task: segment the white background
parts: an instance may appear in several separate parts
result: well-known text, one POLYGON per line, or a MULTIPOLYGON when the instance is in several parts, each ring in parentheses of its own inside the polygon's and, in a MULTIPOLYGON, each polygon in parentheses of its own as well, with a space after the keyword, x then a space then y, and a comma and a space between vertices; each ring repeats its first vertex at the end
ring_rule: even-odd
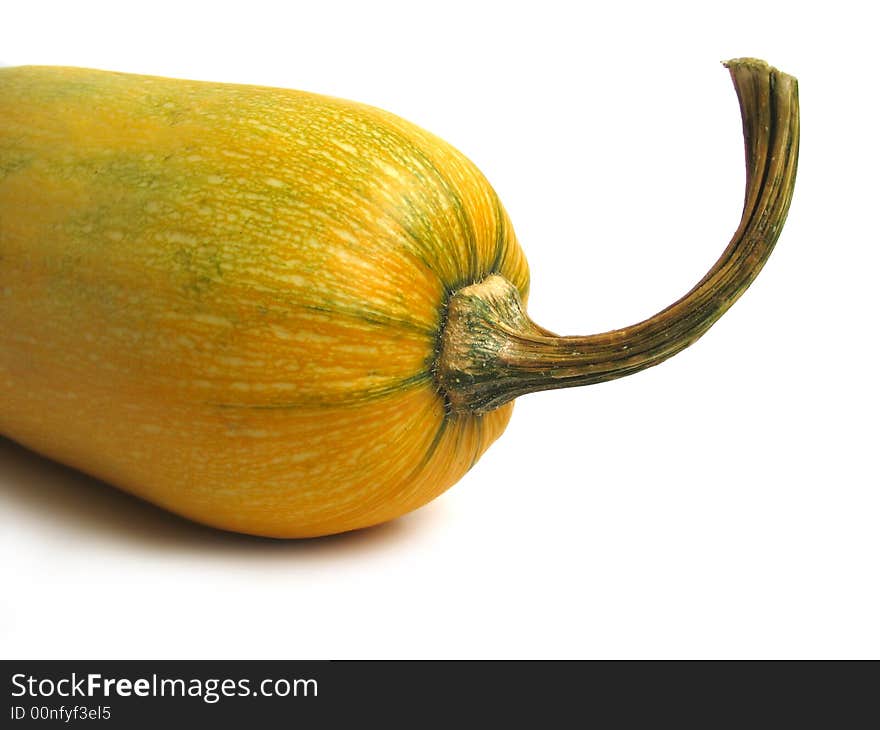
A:
POLYGON ((880 481, 877 468, 877 312, 878 230, 876 34, 865 3, 506 3, 250 2, 236 3, 6 3, 0 28, 0 59, 6 64, 58 64, 292 87, 365 101, 398 113, 446 138, 470 156, 493 182, 513 221, 532 267, 531 315, 558 333, 585 334, 628 324, 653 314, 690 288, 718 257, 738 222, 744 183, 740 114, 723 59, 756 55, 799 77, 803 117, 799 179, 787 226, 773 255, 752 288, 698 344, 661 366, 610 384, 522 397, 507 432, 460 483, 421 511, 386 526, 329 539, 279 543, 196 527, 0 439, 0 656, 7 658, 686 657, 880 657, 880 481))

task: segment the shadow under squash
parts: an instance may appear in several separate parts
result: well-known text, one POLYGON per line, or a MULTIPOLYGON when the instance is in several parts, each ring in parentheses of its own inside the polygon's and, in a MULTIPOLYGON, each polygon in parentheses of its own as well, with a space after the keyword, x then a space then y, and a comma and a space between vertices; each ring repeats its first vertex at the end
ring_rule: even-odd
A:
POLYGON ((294 556, 333 557, 376 549, 389 548, 410 537, 413 531, 422 531, 432 509, 423 509, 388 523, 356 531, 318 538, 287 540, 249 536, 206 527, 170 513, 101 481, 39 455, 4 437, 0 437, 0 512, 20 512, 33 522, 44 523, 46 527, 114 544, 154 551, 172 551, 186 553, 234 554, 238 556, 253 556, 262 559, 287 559, 294 556))

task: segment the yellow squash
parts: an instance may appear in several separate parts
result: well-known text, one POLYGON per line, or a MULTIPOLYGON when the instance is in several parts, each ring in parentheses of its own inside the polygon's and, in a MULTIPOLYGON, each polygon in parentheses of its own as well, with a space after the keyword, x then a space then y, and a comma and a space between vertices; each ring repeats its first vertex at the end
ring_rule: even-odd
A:
POLYGON ((156 78, 73 68, 31 67, 0 69, 0 434, 189 518, 225 529, 277 537, 317 536, 376 524, 420 507, 456 482, 504 430, 515 397, 525 392, 600 381, 653 365, 696 339, 748 285, 772 248, 788 208, 797 152, 796 83, 758 60, 742 59, 729 64, 740 97, 745 125, 749 182, 743 224, 714 271, 680 302, 639 326, 585 338, 560 338, 528 321, 521 304, 528 290, 528 268, 506 214, 489 184, 469 160, 442 140, 391 114, 357 103, 295 91, 156 78))

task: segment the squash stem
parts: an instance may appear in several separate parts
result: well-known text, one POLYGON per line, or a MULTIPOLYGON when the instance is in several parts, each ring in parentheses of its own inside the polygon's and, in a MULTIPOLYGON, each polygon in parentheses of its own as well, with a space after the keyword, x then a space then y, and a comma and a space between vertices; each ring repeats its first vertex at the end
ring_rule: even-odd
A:
POLYGON ((625 328, 588 336, 559 337, 533 324, 525 313, 517 290, 501 276, 493 275, 476 284, 461 289, 451 297, 436 370, 437 384, 446 396, 450 412, 485 413, 529 392, 599 383, 624 376, 656 365, 684 349, 705 333, 741 295, 758 274, 775 245, 789 209, 796 173, 799 138, 798 88, 796 79, 758 60, 745 58, 727 61, 742 113, 747 175, 744 207, 741 222, 726 250, 704 278, 683 297, 651 318, 625 328))

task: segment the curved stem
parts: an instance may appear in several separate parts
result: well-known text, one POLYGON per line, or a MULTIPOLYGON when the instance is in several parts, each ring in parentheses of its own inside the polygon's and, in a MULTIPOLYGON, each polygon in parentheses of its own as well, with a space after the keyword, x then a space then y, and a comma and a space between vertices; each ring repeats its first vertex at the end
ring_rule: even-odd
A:
POLYGON ((718 261, 692 290, 658 314, 632 326, 586 337, 556 337, 532 323, 522 311, 515 289, 497 275, 458 292, 451 298, 437 376, 453 411, 486 412, 528 392, 598 383, 634 373, 659 363, 689 346, 707 331, 752 283, 773 249, 787 215, 795 181, 799 138, 799 116, 797 80, 757 59, 737 59, 726 62, 737 93, 742 115, 747 168, 745 200, 741 223, 718 261))

